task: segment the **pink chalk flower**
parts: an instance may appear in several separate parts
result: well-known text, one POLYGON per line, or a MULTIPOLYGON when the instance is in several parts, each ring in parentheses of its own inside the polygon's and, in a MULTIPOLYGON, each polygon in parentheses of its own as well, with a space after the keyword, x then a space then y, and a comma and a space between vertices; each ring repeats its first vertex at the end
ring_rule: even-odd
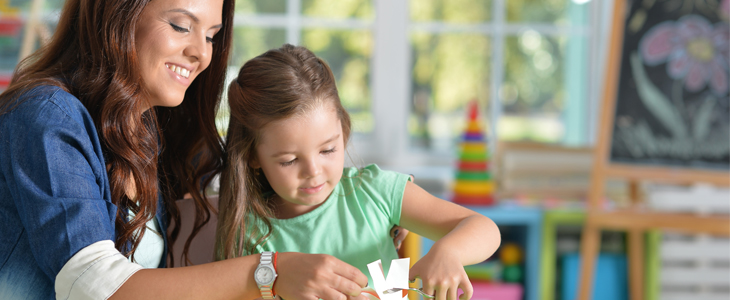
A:
POLYGON ((685 89, 690 92, 702 91, 708 84, 714 93, 721 96, 726 94, 729 88, 730 52, 730 27, 727 23, 719 22, 713 26, 705 18, 695 15, 686 15, 675 22, 671 21, 662 22, 653 27, 641 38, 639 48, 640 54, 645 64, 651 66, 655 66, 667 61, 667 72, 670 77, 677 80, 684 80, 685 89))

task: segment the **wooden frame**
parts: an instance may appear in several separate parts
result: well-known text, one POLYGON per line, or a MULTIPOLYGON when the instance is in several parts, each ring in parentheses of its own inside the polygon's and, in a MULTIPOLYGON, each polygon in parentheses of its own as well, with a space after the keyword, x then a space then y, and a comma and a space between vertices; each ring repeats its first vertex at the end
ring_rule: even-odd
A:
MULTIPOLYGON (((541 270, 540 300, 555 300, 556 282, 556 277, 560 276, 556 271, 557 252, 556 247, 556 235, 558 227, 562 225, 567 225, 584 226, 586 215, 582 210, 551 210, 545 212, 543 216, 543 235, 541 259, 540 258, 541 270)), ((647 289, 645 293, 645 300, 658 300, 658 272, 660 268, 660 260, 658 254, 653 257, 646 260, 646 273, 644 285, 647 289)), ((651 230, 648 234, 646 239, 647 247, 647 253, 659 254, 659 242, 661 238, 661 233, 656 230, 651 230)))
POLYGON ((543 216, 541 255, 540 263, 541 265, 540 270, 541 274, 540 287, 540 300, 555 300, 556 282, 556 278, 561 275, 557 273, 556 262, 557 251, 556 249, 557 229, 558 225, 582 225, 585 221, 585 214, 581 211, 546 211, 543 216))
POLYGON ((638 181, 650 181, 677 184, 689 184, 697 182, 704 182, 722 186, 730 186, 730 172, 698 170, 681 168, 636 166, 611 163, 609 158, 619 77, 624 28, 624 18, 626 11, 626 0, 615 0, 609 54, 607 66, 606 89, 600 114, 600 125, 591 178, 586 221, 581 242, 581 269, 578 299, 585 300, 591 295, 597 256, 600 244, 600 230, 605 229, 619 229, 628 231, 629 293, 630 299, 635 300, 643 299, 645 295, 644 286, 644 257, 645 253, 644 236, 651 228, 689 233, 706 233, 725 236, 730 236, 730 219, 725 217, 716 217, 687 214, 649 212, 642 208, 638 190, 638 181), (631 207, 623 210, 605 211, 603 203, 605 183, 608 178, 625 179, 629 184, 629 195, 631 207))

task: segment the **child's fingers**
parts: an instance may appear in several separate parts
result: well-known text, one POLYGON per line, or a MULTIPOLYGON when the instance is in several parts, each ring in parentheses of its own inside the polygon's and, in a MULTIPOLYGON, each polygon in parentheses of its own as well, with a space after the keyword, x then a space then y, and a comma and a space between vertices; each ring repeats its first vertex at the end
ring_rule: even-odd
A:
MULTIPOLYGON (((338 290, 333 288, 328 288, 330 289, 326 289, 322 290, 318 296, 318 298, 328 300, 347 300, 351 297, 353 297, 354 296, 347 295, 338 290)), ((359 295, 354 298, 360 297, 364 297, 363 295, 359 295)), ((362 298, 357 298, 360 299, 364 299, 362 298)))
POLYGON ((389 233, 389 235, 393 238, 395 238, 398 234, 402 227, 398 226, 399 225, 394 225, 391 229, 389 233))
POLYGON ((358 269, 341 261, 337 260, 332 263, 336 263, 336 266, 333 271, 336 275, 340 276, 336 282, 341 284, 335 287, 340 290, 344 293, 353 296, 360 295, 361 289, 367 285, 368 281, 367 277, 358 269))
POLYGON ((463 281, 462 281, 459 286, 463 292, 463 294, 458 298, 461 300, 470 300, 473 295, 473 287, 469 280, 468 279, 463 281))
POLYGON ((419 275, 417 270, 417 266, 414 265, 414 267, 410 268, 409 273, 409 282, 413 283, 414 281, 415 283, 416 278, 419 278, 419 275))
POLYGON ((447 299, 450 300, 457 300, 458 288, 458 286, 453 286, 449 288, 447 294, 447 299))
POLYGON ((359 281, 358 283, 359 278, 354 278, 355 274, 336 274, 340 276, 339 278, 333 278, 333 281, 330 283, 332 288, 340 292, 345 295, 357 297, 361 294, 362 288, 364 286, 368 283, 366 278, 363 285, 359 281))
POLYGON ((349 295, 347 296, 347 300, 367 300, 371 299, 367 296, 367 294, 362 293, 359 295, 354 297, 349 295))
POLYGON ((397 246, 398 247, 396 247, 399 251, 402 244, 406 238, 410 231, 404 228, 401 228, 395 238, 395 242, 397 246))
POLYGON ((402 244, 409 232, 408 230, 399 226, 396 225, 391 228, 390 235, 393 239, 394 245, 396 248, 396 250, 399 250, 402 244))
POLYGON ((422 291, 426 294, 436 296, 435 300, 446 300, 442 298, 438 298, 435 292, 436 292, 433 286, 423 283, 422 291))
POLYGON ((449 289, 446 287, 437 287, 435 291, 435 293, 430 293, 428 294, 435 295, 435 300, 450 300, 450 298, 447 298, 449 289))

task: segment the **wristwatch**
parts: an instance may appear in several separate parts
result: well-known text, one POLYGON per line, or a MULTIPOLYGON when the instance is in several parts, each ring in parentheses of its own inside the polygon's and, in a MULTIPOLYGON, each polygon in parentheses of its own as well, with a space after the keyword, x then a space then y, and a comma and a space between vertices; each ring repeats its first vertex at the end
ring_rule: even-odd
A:
POLYGON ((261 254, 260 263, 256 269, 254 273, 254 278, 261 293, 262 299, 274 299, 273 287, 277 274, 273 264, 273 258, 274 252, 266 251, 261 254))

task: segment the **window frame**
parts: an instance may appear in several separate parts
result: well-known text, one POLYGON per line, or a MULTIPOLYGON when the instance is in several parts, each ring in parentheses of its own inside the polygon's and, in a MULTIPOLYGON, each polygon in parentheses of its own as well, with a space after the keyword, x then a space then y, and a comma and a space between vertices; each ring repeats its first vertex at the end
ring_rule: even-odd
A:
POLYGON ((509 23, 506 19, 506 0, 492 0, 493 16, 489 22, 471 25, 459 25, 436 22, 410 22, 409 0, 373 0, 375 20, 349 19, 327 19, 302 16, 302 0, 287 0, 286 12, 282 14, 250 14, 236 13, 233 26, 250 26, 286 29, 286 43, 298 45, 301 41, 301 34, 306 28, 371 30, 374 40, 370 65, 371 108, 375 127, 370 134, 354 133, 351 139, 349 150, 355 164, 366 162, 401 168, 416 166, 451 167, 455 158, 455 153, 447 153, 411 147, 407 126, 410 110, 412 75, 410 33, 417 31, 432 33, 451 32, 477 32, 488 36, 492 42, 490 70, 491 79, 489 108, 481 112, 488 120, 488 140, 490 152, 495 153, 499 137, 497 130, 498 122, 503 113, 499 97, 499 89, 505 78, 504 50, 506 38, 518 35, 527 30, 533 30, 543 35, 553 37, 579 36, 587 38, 587 65, 585 69, 588 76, 585 96, 587 100, 573 105, 566 105, 563 120, 567 130, 581 130, 570 133, 574 139, 565 143, 569 145, 593 145, 594 141, 603 77, 602 72, 593 71, 603 69, 612 6, 610 1, 590 1, 581 5, 587 5, 588 22, 581 26, 564 26, 547 23, 509 23))
POLYGON ((489 109, 481 113, 487 117, 490 153, 495 153, 498 141, 497 124, 503 113, 499 97, 499 88, 503 82, 505 73, 504 55, 505 39, 530 29, 550 37, 578 36, 587 38, 587 53, 585 70, 588 75, 585 101, 576 106, 566 106, 563 121, 567 130, 580 130, 571 141, 565 141, 567 145, 591 146, 594 142, 603 84, 603 73, 594 70, 602 70, 605 59, 611 11, 611 1, 590 1, 581 5, 588 5, 585 11, 590 17, 584 26, 564 26, 542 23, 507 23, 506 18, 506 0, 492 0, 492 21, 473 25, 458 25, 435 22, 411 22, 408 7, 408 0, 393 1, 375 0, 376 21, 375 26, 375 48, 372 64, 373 113, 376 129, 369 148, 356 142, 355 149, 360 153, 364 153, 368 160, 395 167, 423 166, 452 167, 455 159, 455 153, 437 153, 414 148, 408 145, 409 137, 406 126, 406 121, 410 112, 411 82, 410 32, 423 31, 431 33, 448 32, 477 32, 490 36, 492 50, 490 71, 491 79, 489 109))

